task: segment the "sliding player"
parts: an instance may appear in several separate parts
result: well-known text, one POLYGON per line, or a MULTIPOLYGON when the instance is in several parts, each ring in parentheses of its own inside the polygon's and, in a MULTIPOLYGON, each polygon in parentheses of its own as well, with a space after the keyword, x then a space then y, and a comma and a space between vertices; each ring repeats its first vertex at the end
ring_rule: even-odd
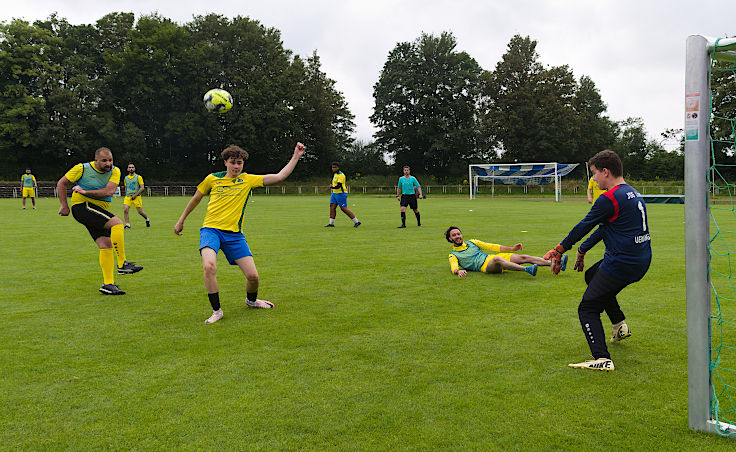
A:
MULTIPOLYGON (((449 257, 451 271, 459 277, 465 277, 468 271, 477 271, 485 273, 500 273, 504 270, 517 271, 525 271, 532 276, 536 275, 538 266, 549 266, 551 262, 540 257, 522 254, 510 253, 522 249, 522 244, 518 243, 512 247, 488 243, 473 239, 464 243, 462 233, 458 227, 452 225, 445 231, 446 240, 454 245, 449 257), (483 251, 497 252, 498 254, 488 254, 483 251), (522 266, 523 263, 531 263, 531 266, 522 266)), ((566 265, 566 258, 563 263, 562 271, 566 265)))

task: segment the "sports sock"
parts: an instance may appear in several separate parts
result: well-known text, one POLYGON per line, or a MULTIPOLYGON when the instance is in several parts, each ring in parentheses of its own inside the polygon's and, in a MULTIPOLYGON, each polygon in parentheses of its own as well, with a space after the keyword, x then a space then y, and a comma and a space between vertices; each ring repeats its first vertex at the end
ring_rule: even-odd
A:
POLYGON ((251 301, 253 304, 257 299, 257 293, 259 292, 255 291, 257 292, 247 292, 247 300, 251 301))
POLYGON ((406 214, 405 212, 401 212, 401 221, 402 225, 405 225, 406 218, 406 214))
POLYGON ((359 221, 357 217, 357 216, 352 219, 355 224, 357 224, 359 221))
POLYGON ((329 220, 329 224, 332 225, 334 225, 335 220, 334 218, 330 218, 329 220))
POLYGON ((114 284, 114 276, 115 264, 113 250, 112 248, 108 248, 104 249, 99 249, 99 263, 102 270, 104 284, 114 284))
POLYGON ((419 212, 415 212, 415 216, 417 220, 417 223, 418 225, 421 224, 420 218, 420 214, 419 212))
POLYGON ((111 239, 115 253, 117 256, 117 260, 118 268, 121 268, 126 260, 124 244, 124 228, 122 224, 118 224, 111 228, 111 239))
POLYGON ((208 294, 209 301, 213 309, 213 311, 217 311, 220 309, 219 292, 215 292, 217 293, 212 293, 208 294))

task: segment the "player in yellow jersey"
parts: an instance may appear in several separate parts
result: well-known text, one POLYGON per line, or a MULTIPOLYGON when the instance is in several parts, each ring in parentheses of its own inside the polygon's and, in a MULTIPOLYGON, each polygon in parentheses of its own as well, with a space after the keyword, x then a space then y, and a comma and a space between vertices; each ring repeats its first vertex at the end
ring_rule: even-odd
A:
MULTIPOLYGON (((532 276, 536 275, 538 266, 551 266, 551 261, 535 256, 511 253, 522 249, 522 244, 518 243, 511 247, 484 242, 472 239, 464 243, 462 233, 458 227, 451 226, 445 232, 446 240, 454 245, 449 257, 451 271, 459 277, 466 277, 468 271, 476 271, 486 273, 500 273, 504 270, 519 271, 525 271, 532 276), (495 252, 499 254, 488 254, 483 251, 495 252), (523 263, 531 263, 531 266, 522 266, 523 263)), ((562 271, 566 266, 567 260, 565 259, 562 271)))
POLYGON ((297 143, 292 157, 278 174, 254 175, 243 173, 244 162, 248 159, 248 153, 239 147, 231 145, 221 153, 227 171, 210 174, 200 184, 174 227, 174 233, 181 236, 185 219, 197 206, 205 195, 210 194, 203 226, 200 230, 199 250, 202 258, 204 283, 214 313, 204 323, 211 324, 221 319, 223 315, 219 299, 219 287, 216 277, 217 264, 215 259, 220 248, 231 265, 237 265, 246 277, 246 306, 257 308, 273 308, 275 304, 257 298, 259 277, 251 251, 242 232, 247 201, 250 197, 251 189, 284 181, 292 172, 306 149, 302 143, 297 143))
POLYGON ((134 163, 129 163, 127 168, 128 175, 124 178, 124 184, 126 191, 123 206, 124 212, 125 228, 130 228, 129 215, 129 207, 134 206, 138 212, 146 221, 146 227, 150 227, 151 223, 149 218, 142 209, 142 200, 140 196, 143 191, 144 187, 143 179, 140 175, 136 174, 136 169, 134 163))
POLYGON ((108 211, 112 195, 117 188, 120 181, 120 170, 114 166, 112 152, 104 147, 95 150, 95 161, 78 164, 71 168, 56 184, 61 207, 58 214, 68 216, 70 212, 77 221, 86 227, 99 249, 99 262, 102 270, 104 285, 98 290, 107 295, 120 295, 125 294, 114 282, 115 259, 113 253, 113 248, 118 260, 118 274, 129 274, 137 272, 143 268, 126 260, 124 242, 124 229, 122 221, 112 213, 108 211), (67 198, 67 186, 72 184, 72 206, 70 210, 67 198))
POLYGON ((334 223, 335 221, 337 206, 339 205, 341 209, 354 223, 353 227, 356 228, 362 224, 351 210, 347 206, 347 197, 346 178, 345 174, 340 171, 338 162, 332 162, 331 166, 333 173, 333 178, 330 187, 331 191, 330 204, 330 216, 329 223, 324 227, 335 227, 334 223))
POLYGON ((588 184, 587 193, 587 200, 589 204, 594 203, 598 197, 607 191, 607 190, 600 188, 597 182, 591 177, 588 184))
POLYGON ((34 210, 36 209, 35 196, 38 190, 37 183, 35 176, 32 175, 30 169, 26 169, 21 178, 22 204, 22 209, 25 210, 26 208, 26 198, 29 197, 31 198, 34 210))

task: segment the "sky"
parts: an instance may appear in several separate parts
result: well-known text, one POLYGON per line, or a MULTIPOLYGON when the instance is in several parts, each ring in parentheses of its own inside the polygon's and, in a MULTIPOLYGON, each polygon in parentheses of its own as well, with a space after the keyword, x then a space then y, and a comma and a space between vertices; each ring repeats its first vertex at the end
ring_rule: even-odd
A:
POLYGON ((466 52, 486 70, 493 70, 506 51, 510 39, 516 34, 536 40, 540 63, 546 66, 568 65, 577 79, 584 75, 592 78, 608 108, 607 115, 616 122, 633 116, 642 118, 649 136, 669 149, 677 148, 677 143, 662 141, 661 133, 667 129, 684 128, 685 41, 690 34, 716 38, 736 35, 736 1, 730 0, 512 0, 404 0, 319 0, 305 1, 283 0, 258 1, 248 0, 118 0, 113 3, 96 0, 1 0, 0 22, 18 18, 32 22, 55 13, 73 24, 92 24, 109 12, 133 12, 137 17, 155 12, 180 24, 191 21, 194 16, 214 13, 228 17, 245 16, 280 31, 285 48, 305 58, 315 50, 320 57, 323 70, 344 96, 356 120, 355 138, 369 142, 376 130, 368 119, 373 112, 373 90, 389 52, 400 42, 413 42, 423 32, 438 35, 444 31, 452 32, 457 41, 457 50, 466 52))

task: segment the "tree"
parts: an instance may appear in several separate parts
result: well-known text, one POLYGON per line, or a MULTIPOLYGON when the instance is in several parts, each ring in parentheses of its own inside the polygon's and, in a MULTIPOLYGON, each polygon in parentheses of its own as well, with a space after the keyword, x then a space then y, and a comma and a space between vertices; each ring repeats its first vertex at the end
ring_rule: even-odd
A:
POLYGON ((409 165, 419 173, 428 172, 440 177, 461 175, 466 171, 468 160, 476 155, 477 105, 480 99, 479 82, 482 69, 466 52, 456 52, 457 43, 452 33, 444 32, 438 37, 424 33, 412 43, 400 43, 390 52, 374 90, 375 107, 371 120, 378 128, 376 144, 387 150, 399 165, 409 165))

